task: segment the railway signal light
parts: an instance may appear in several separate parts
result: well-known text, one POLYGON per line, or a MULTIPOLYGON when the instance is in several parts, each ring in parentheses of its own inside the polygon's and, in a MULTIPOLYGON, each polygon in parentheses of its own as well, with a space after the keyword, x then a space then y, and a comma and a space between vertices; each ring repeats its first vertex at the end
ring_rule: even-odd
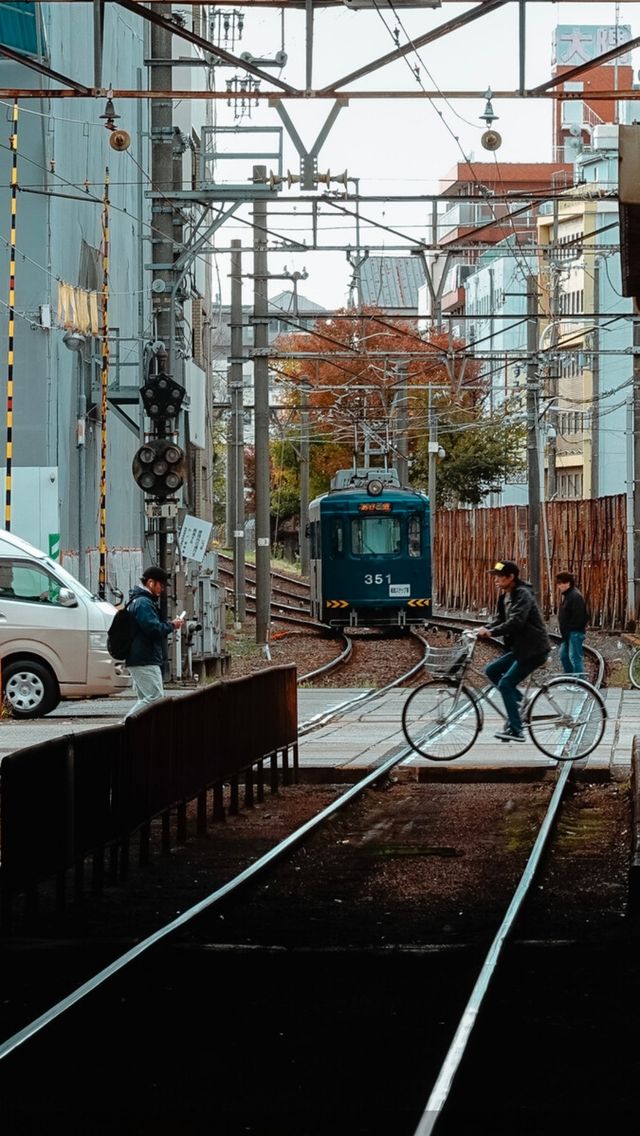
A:
POLYGON ((136 482, 145 493, 161 499, 173 496, 183 484, 185 475, 185 454, 182 448, 168 439, 159 438, 147 441, 135 454, 132 465, 133 475, 136 482))
POLYGON ((162 372, 150 376, 142 387, 140 392, 145 411, 151 419, 156 420, 175 418, 178 414, 186 393, 186 389, 162 372))

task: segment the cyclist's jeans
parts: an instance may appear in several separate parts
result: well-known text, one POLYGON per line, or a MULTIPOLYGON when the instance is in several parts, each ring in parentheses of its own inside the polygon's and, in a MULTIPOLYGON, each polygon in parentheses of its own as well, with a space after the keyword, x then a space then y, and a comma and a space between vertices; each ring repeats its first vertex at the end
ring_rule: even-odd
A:
POLYGON ((543 664, 548 655, 525 660, 516 660, 512 652, 507 652, 488 664, 485 668, 485 674, 501 693, 511 730, 518 733, 522 732, 522 722, 517 704, 522 700, 522 693, 518 690, 517 685, 530 675, 535 669, 543 664))
POLYGON ((585 636, 585 632, 575 631, 569 632, 568 640, 563 639, 559 649, 559 656, 561 664, 565 673, 584 674, 583 651, 583 645, 585 636))

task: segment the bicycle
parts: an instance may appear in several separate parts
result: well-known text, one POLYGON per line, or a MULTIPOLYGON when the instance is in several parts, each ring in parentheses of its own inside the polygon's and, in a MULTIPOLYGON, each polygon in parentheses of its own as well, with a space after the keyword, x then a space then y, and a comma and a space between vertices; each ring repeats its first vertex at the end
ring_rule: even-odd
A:
POLYGON ((630 657, 628 665, 628 674, 629 680, 632 686, 637 689, 640 689, 640 647, 634 649, 630 657))
MULTIPOLYGON (((424 664, 432 677, 414 689, 405 702, 402 713, 402 729, 408 744, 420 755, 435 761, 453 760, 465 754, 477 739, 484 722, 483 702, 488 700, 506 722, 508 717, 501 705, 493 700, 498 688, 487 683, 484 673, 472 665, 477 639, 475 632, 463 631, 457 643, 443 648, 428 646, 424 664), (473 675, 487 684, 478 689, 467 682, 473 675)), ((607 717, 604 701, 596 688, 585 679, 570 675, 561 675, 544 680, 534 688, 530 676, 521 695, 520 711, 523 722, 537 748, 547 756, 559 761, 586 757, 602 740, 607 717)))

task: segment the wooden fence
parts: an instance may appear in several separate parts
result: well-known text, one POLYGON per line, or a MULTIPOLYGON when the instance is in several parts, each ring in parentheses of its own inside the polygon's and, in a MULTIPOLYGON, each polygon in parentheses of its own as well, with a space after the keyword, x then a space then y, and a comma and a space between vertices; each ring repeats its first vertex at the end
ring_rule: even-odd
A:
MULTIPOLYGON (((578 586, 587 599, 591 613, 591 624, 604 630, 633 629, 639 612, 627 612, 627 573, 626 498, 623 494, 594 500, 558 501, 544 504, 540 535, 540 562, 541 600, 547 618, 555 609, 557 600, 556 573, 565 570, 575 574, 578 586)), ((523 578, 530 579, 531 571, 528 556, 529 511, 527 506, 508 506, 494 509, 441 510, 437 513, 434 537, 434 587, 436 604, 440 609, 484 613, 494 611, 496 597, 494 580, 489 571, 498 559, 511 559, 518 563, 523 578)))

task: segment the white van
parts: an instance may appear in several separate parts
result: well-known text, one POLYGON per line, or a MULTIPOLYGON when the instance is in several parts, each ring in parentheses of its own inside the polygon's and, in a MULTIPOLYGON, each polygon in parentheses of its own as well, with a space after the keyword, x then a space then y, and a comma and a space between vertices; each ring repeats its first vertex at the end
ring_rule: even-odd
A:
POLYGON ((2 688, 6 704, 15 718, 35 718, 45 715, 55 708, 61 700, 110 695, 130 686, 130 678, 123 674, 107 651, 107 631, 116 609, 113 605, 99 600, 61 566, 42 552, 10 532, 0 529, 0 661, 2 688))

